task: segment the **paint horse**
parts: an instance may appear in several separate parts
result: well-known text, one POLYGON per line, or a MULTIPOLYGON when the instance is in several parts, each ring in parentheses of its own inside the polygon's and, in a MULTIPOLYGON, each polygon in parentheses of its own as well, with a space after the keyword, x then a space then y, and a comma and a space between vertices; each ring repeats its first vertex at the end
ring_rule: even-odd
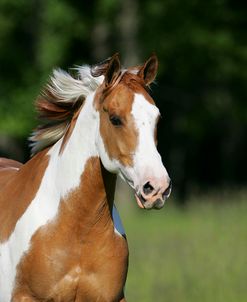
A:
POLYGON ((123 289, 126 279, 128 263, 128 249, 125 236, 118 227, 119 218, 114 207, 114 195, 116 175, 120 175, 134 190, 138 205, 144 209, 162 208, 171 190, 171 182, 156 147, 156 128, 160 113, 148 91, 149 84, 155 79, 158 63, 157 58, 154 54, 141 66, 122 70, 117 54, 97 65, 79 67, 75 77, 61 70, 56 70, 43 92, 38 98, 36 104, 42 124, 33 132, 31 139, 33 157, 25 164, 6 159, 0 159, 0 302, 69 301, 89 301, 110 302, 125 301, 123 289))

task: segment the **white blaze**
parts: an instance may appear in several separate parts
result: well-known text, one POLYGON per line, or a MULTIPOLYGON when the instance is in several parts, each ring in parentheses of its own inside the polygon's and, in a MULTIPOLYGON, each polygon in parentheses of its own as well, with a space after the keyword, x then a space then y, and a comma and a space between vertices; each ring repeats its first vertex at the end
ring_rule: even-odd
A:
POLYGON ((155 144, 154 135, 156 124, 157 119, 160 113, 158 108, 154 105, 150 103, 146 100, 142 94, 136 94, 133 103, 131 112, 134 118, 134 120, 138 133, 138 142, 137 147, 135 153, 133 157, 133 167, 122 167, 122 173, 129 179, 133 180, 133 185, 138 192, 141 188, 139 187, 143 185, 148 181, 153 178, 158 179, 164 177, 168 177, 168 174, 162 162, 161 156, 158 152, 155 144))

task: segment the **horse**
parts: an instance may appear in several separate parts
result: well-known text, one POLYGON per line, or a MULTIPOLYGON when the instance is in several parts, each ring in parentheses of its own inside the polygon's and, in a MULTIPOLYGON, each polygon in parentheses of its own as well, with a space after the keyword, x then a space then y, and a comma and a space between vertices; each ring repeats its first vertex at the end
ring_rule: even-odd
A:
POLYGON ((126 237, 114 204, 114 194, 117 174, 132 187, 138 206, 143 209, 161 209, 171 192, 171 181, 156 147, 157 143, 156 130, 160 113, 149 93, 149 87, 156 77, 158 62, 157 56, 153 54, 141 65, 125 69, 121 67, 119 56, 116 54, 100 63, 92 66, 84 65, 75 68, 74 75, 57 68, 35 102, 40 124, 30 135, 32 157, 24 164, 8 159, 1 158, 0 163, 0 302, 77 301, 125 302, 124 290, 128 267, 128 247, 126 237))

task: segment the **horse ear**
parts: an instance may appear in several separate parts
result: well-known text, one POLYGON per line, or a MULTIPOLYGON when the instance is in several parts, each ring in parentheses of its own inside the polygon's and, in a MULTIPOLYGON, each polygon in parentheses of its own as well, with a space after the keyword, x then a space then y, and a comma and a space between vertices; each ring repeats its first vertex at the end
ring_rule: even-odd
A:
POLYGON ((138 73, 138 77, 139 75, 144 81, 146 85, 147 85, 151 84, 154 80, 156 76, 158 67, 158 58, 157 58, 156 54, 152 54, 151 56, 144 64, 140 69, 138 73))
POLYGON ((117 52, 115 55, 113 55, 110 61, 107 69, 105 75, 105 82, 106 86, 113 84, 118 77, 120 73, 121 66, 118 54, 117 52))
POLYGON ((108 86, 112 84, 113 84, 119 75, 121 67, 121 66, 118 53, 116 53, 116 54, 100 63, 93 66, 92 65, 91 72, 92 76, 97 77, 103 75, 105 76, 105 80, 104 81, 107 87, 108 86))

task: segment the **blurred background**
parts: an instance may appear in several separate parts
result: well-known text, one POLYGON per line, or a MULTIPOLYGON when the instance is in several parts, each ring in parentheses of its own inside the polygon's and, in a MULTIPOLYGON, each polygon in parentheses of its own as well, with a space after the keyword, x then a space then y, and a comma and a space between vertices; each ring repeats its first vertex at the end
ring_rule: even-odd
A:
POLYGON ((162 113, 158 131, 159 149, 174 186, 172 195, 164 209, 159 212, 139 212, 126 185, 119 183, 116 197, 129 238, 130 252, 130 271, 126 289, 128 301, 247 301, 247 207, 246 203, 247 193, 246 153, 247 148, 247 5, 245 1, 221 0, 200 1, 196 0, 93 0, 89 1, 65 0, 0 0, 0 155, 24 161, 29 158, 28 136, 37 123, 33 103, 54 67, 69 68, 79 64, 94 64, 119 51, 123 65, 130 66, 144 62, 154 50, 159 57, 159 72, 151 93, 162 113))

